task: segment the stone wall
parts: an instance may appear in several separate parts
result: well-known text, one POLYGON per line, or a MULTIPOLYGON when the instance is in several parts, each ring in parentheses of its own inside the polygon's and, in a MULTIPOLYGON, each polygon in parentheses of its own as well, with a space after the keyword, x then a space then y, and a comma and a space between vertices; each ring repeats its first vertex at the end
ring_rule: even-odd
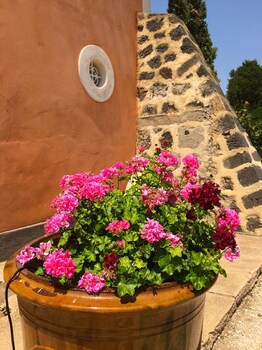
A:
POLYGON ((244 131, 239 124, 236 115, 224 95, 216 79, 207 65, 199 48, 184 23, 174 15, 138 14, 138 70, 137 75, 138 85, 137 89, 138 109, 138 131, 137 142, 138 146, 142 145, 152 151, 156 144, 161 145, 164 139, 168 139, 174 152, 181 156, 190 153, 200 156, 202 163, 202 175, 220 183, 225 197, 224 201, 226 205, 236 209, 240 213, 242 225, 240 229, 244 232, 262 234, 262 226, 260 218, 262 205, 262 192, 261 181, 262 177, 261 160, 244 131))

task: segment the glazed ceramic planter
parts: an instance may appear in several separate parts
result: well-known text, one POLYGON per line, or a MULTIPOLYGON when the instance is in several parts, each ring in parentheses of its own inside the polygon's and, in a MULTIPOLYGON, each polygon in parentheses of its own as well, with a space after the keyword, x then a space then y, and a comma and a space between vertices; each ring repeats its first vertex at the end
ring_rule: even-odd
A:
MULTIPOLYGON (((23 270, 15 281, 11 283, 11 289, 17 295, 19 308, 21 316, 25 350, 39 349, 60 350, 193 350, 200 349, 205 297, 205 291, 196 295, 188 285, 166 284, 158 288, 152 288, 137 294, 134 298, 121 299, 112 292, 103 292, 98 295, 89 295, 85 292, 77 290, 68 290, 57 287, 43 278, 36 276, 28 270, 23 270)), ((5 281, 8 281, 11 276, 17 269, 15 254, 6 262, 5 271, 5 281)), ((39 239, 33 243, 38 244, 43 239, 39 239)))

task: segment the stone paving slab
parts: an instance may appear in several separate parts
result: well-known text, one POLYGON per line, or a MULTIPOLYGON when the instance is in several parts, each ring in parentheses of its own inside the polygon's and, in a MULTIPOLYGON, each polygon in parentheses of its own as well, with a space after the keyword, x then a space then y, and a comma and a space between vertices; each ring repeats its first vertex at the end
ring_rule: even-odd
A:
MULTIPOLYGON (((230 263, 225 260, 221 261, 223 267, 227 270, 228 276, 227 278, 220 276, 215 284, 207 294, 206 299, 202 348, 205 350, 211 350, 214 343, 238 307, 241 301, 252 289, 262 271, 262 236, 238 235, 238 241, 241 248, 241 258, 233 263, 230 263)), ((12 312, 12 316, 16 343, 16 350, 24 350, 21 342, 22 336, 21 328, 18 311, 16 297, 13 293, 9 293, 9 301, 12 312)), ((9 332, 9 328, 6 315, 5 317, 1 311, 0 318, 0 327, 1 333, 0 350, 7 350, 11 349, 10 337, 9 332)), ((3 302, 4 285, 0 283, 0 310, 3 306, 3 302)), ((4 262, 0 262, 0 281, 3 281, 3 274, 4 262)))

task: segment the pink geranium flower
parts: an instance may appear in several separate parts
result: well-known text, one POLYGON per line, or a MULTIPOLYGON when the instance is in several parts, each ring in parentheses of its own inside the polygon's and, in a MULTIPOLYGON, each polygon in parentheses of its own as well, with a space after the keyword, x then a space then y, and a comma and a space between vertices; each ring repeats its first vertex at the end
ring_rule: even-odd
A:
POLYGON ((105 287, 106 283, 105 279, 101 276, 98 276, 97 274, 89 272, 85 272, 83 276, 81 278, 78 283, 78 287, 81 288, 85 289, 87 293, 97 293, 103 289, 105 287))
POLYGON ((64 212, 60 213, 57 213, 53 215, 49 220, 48 218, 44 227, 46 235, 56 233, 63 227, 67 227, 66 228, 70 226, 70 222, 74 221, 74 217, 72 214, 64 212))
POLYGON ((225 254, 224 252, 224 256, 228 261, 233 262, 240 257, 240 250, 239 246, 236 246, 234 249, 230 248, 230 247, 226 249, 225 254))
POLYGON ((178 158, 172 153, 165 150, 162 150, 162 151, 159 155, 157 159, 158 163, 167 167, 172 167, 177 165, 178 163, 178 158))
POLYGON ((127 174, 130 174, 140 172, 151 162, 146 158, 136 155, 138 156, 134 156, 128 163, 125 170, 127 174))
POLYGON ((122 230, 126 230, 130 228, 130 224, 126 219, 122 218, 119 222, 119 220, 115 220, 109 224, 105 229, 113 232, 116 234, 117 234, 122 230))
POLYGON ((78 205, 78 199, 73 195, 69 193, 70 194, 62 194, 58 196, 52 201, 50 206, 51 208, 55 208, 60 212, 73 212, 78 205))
POLYGON ((63 253, 63 248, 59 250, 54 252, 47 256, 47 257, 43 265, 45 268, 47 274, 51 275, 56 278, 60 278, 60 277, 64 276, 69 279, 73 277, 75 273, 76 269, 75 268, 76 264, 74 260, 72 259, 71 258, 70 253, 68 250, 64 252, 63 253))

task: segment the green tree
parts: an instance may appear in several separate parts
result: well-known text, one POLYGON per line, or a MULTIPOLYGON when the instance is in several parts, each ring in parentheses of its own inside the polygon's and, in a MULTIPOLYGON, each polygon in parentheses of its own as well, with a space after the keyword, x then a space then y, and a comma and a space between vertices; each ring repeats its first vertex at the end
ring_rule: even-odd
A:
POLYGON ((235 70, 234 69, 230 71, 230 78, 228 83, 227 92, 227 97, 233 108, 238 109, 245 103, 248 102, 248 109, 251 113, 253 111, 258 107, 262 107, 262 67, 258 64, 257 60, 245 60, 240 67, 235 70))
POLYGON ((208 27, 206 21, 207 11, 205 1, 201 0, 169 0, 168 5, 168 13, 173 13, 179 17, 187 26, 190 32, 193 36, 200 48, 208 64, 214 72, 214 61, 216 57, 217 52, 217 48, 213 47, 213 44, 209 34, 208 27))
POLYGON ((258 64, 257 60, 253 60, 245 60, 240 67, 235 70, 231 70, 227 91, 227 98, 235 110, 241 125, 242 125, 248 134, 253 145, 262 158, 262 66, 258 64))

